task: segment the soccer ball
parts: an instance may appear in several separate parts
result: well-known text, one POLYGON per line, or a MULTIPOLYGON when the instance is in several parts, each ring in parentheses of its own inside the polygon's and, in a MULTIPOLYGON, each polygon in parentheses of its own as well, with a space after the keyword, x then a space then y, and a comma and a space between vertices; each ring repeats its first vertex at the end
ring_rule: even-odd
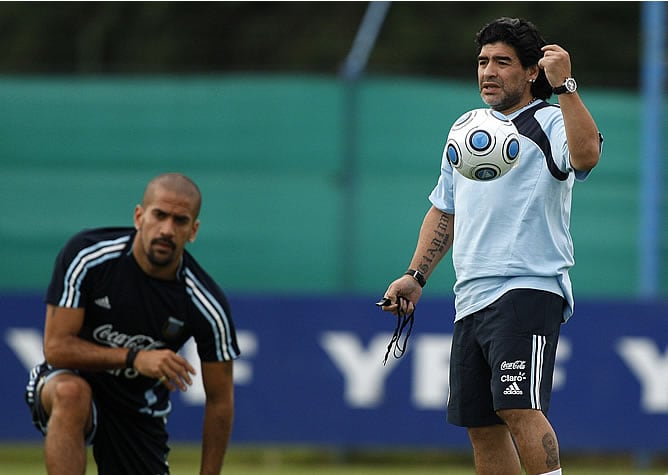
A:
POLYGON ((499 178, 516 166, 520 157, 520 145, 519 134, 513 122, 500 112, 490 109, 475 109, 465 113, 455 121, 451 128, 446 142, 445 155, 454 169, 467 178, 478 181, 491 181, 499 178))

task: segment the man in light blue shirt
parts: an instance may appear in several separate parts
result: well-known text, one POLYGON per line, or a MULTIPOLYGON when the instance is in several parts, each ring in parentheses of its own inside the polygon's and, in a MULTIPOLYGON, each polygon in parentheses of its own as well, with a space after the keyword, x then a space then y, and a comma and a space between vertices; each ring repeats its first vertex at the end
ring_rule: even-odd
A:
POLYGON ((476 36, 479 90, 485 104, 512 119, 521 135, 521 159, 515 168, 495 181, 477 182, 455 172, 444 152, 439 180, 429 197, 432 204, 424 219, 408 272, 390 285, 384 295, 391 303, 382 308, 393 313, 412 313, 428 278, 451 247, 456 279, 454 288, 456 314, 451 359, 448 422, 468 428, 478 474, 504 473, 520 475, 523 465, 527 475, 562 474, 557 438, 547 418, 560 325, 572 315, 574 304, 568 270, 574 265, 573 246, 569 230, 573 182, 585 179, 600 157, 602 139, 594 121, 578 94, 568 52, 556 44, 546 44, 533 24, 524 20, 501 18, 485 26, 476 36), (558 97, 558 106, 546 102, 553 93, 558 97))

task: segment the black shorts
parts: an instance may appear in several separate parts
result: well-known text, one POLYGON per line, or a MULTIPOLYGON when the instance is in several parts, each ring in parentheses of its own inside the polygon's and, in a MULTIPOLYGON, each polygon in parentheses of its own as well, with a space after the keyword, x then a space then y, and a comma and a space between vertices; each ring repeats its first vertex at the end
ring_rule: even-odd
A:
POLYGON ((504 409, 535 409, 547 413, 551 395, 554 364, 565 300, 557 294, 533 289, 516 289, 508 292, 491 305, 460 320, 455 323, 450 363, 450 391, 447 414, 448 423, 465 427, 477 427, 504 423, 495 413, 504 409))
MULTIPOLYGON (((169 475, 169 468, 167 460, 169 450, 165 419, 141 414, 127 414, 104 405, 104 399, 95 395, 92 407, 93 415, 93 429, 85 441, 93 447, 93 452, 99 475, 169 475)), ((48 428, 48 416, 41 403, 41 391, 44 384, 53 376, 63 372, 78 373, 74 370, 53 368, 42 362, 31 371, 29 381, 26 387, 25 398, 31 413, 33 423, 38 430, 46 435, 48 428)))
POLYGON ((167 460, 169 451, 168 443, 168 437, 165 426, 165 419, 139 414, 124 414, 111 408, 104 407, 98 400, 98 428, 93 441, 93 453, 98 469, 98 475, 169 475, 169 468, 167 460))

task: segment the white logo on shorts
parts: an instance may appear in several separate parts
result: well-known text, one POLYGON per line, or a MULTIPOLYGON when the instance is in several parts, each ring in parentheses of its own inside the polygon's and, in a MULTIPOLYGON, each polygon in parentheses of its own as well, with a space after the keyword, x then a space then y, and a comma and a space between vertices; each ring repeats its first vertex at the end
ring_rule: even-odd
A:
POLYGON ((526 361, 522 360, 511 361, 509 362, 504 360, 501 364, 500 367, 501 371, 514 370, 524 370, 526 366, 526 361))
POLYGON ((526 373, 524 372, 520 372, 516 375, 507 375, 505 374, 501 376, 500 381, 503 382, 519 382, 523 381, 527 379, 526 373))
POLYGON ((520 388, 516 382, 514 382, 505 389, 503 393, 505 395, 523 395, 523 391, 520 388))

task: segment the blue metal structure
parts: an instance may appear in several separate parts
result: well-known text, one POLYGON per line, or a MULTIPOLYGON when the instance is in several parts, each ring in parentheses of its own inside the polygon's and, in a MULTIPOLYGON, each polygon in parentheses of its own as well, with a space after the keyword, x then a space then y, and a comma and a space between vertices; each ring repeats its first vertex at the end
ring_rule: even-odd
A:
POLYGON ((658 297, 660 287, 661 265, 660 239, 661 235, 662 161, 664 156, 662 146, 662 118, 663 90, 665 74, 665 27, 666 19, 664 2, 646 2, 642 4, 641 27, 643 38, 643 54, 641 68, 641 92, 643 99, 643 109, 641 145, 641 193, 640 206, 639 261, 640 265, 639 280, 639 292, 642 297, 649 298, 658 297))
POLYGON ((342 162, 341 179, 344 192, 340 230, 341 234, 342 256, 346 256, 341 262, 341 284, 346 289, 352 289, 356 260, 354 243, 358 235, 358 217, 355 211, 358 193, 358 82, 364 71, 391 3, 386 1, 371 1, 368 6, 349 53, 341 69, 340 73, 345 83, 343 110, 344 131, 343 146, 344 157, 342 162))

